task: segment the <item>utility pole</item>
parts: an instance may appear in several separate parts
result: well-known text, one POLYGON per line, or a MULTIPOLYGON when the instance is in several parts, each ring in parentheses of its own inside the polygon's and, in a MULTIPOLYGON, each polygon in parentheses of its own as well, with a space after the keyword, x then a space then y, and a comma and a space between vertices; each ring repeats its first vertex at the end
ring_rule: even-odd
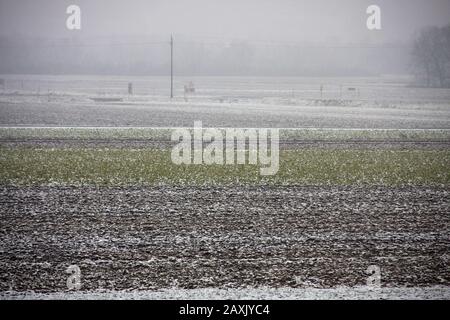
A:
POLYGON ((173 98, 173 37, 171 34, 170 43, 170 53, 171 57, 170 64, 171 79, 170 98, 173 98))

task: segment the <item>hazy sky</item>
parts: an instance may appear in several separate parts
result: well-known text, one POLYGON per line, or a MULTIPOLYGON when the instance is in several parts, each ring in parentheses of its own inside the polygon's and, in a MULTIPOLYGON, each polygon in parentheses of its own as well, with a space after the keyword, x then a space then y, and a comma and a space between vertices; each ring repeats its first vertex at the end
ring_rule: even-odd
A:
POLYGON ((195 37, 241 38, 251 40, 301 41, 326 42, 351 42, 355 43, 375 41, 388 42, 409 40, 414 32, 423 26, 432 25, 442 25, 450 23, 450 0, 258 0, 127 0, 0 0, 0 34, 13 36, 18 35, 53 37, 80 36, 84 38, 96 36, 152 35, 165 37, 171 33, 195 37), (370 31, 366 29, 366 7, 372 3, 381 6, 382 20, 382 31, 370 31), (68 31, 65 26, 67 16, 66 9, 69 4, 78 4, 82 11, 82 31, 68 31))

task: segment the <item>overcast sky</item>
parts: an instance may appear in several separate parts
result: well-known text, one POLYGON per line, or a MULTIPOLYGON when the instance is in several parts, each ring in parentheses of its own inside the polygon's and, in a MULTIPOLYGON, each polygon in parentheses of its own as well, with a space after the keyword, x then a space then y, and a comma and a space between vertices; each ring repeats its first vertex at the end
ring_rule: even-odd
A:
POLYGON ((53 37, 82 36, 80 37, 143 35, 166 36, 171 33, 192 37, 202 37, 235 38, 253 40, 336 42, 347 42, 356 43, 377 41, 382 42, 407 41, 419 28, 429 25, 442 25, 450 23, 450 0, 258 0, 127 0, 0 0, 0 35, 19 35, 53 37), (82 31, 68 31, 65 26, 66 9, 69 4, 78 4, 82 11, 82 31), (382 20, 382 31, 369 31, 366 27, 366 7, 372 3, 381 6, 382 20))

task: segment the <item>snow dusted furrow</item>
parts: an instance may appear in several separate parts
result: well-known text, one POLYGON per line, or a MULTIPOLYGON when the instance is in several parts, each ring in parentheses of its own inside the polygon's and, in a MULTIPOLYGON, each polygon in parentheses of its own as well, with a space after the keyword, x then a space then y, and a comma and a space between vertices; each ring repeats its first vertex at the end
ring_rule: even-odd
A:
MULTIPOLYGON (((449 187, 355 187, 312 186, 170 187, 19 187, 3 186, 0 190, 1 213, 0 236, 0 291, 66 292, 67 268, 72 264, 80 267, 82 292, 95 292, 99 290, 137 290, 141 292, 172 288, 186 289, 219 288, 288 288, 272 294, 276 296, 299 298, 317 293, 289 289, 352 287, 365 286, 368 275, 365 270, 371 265, 380 266, 382 287, 429 287, 450 285, 450 273, 448 266, 450 244, 449 187)), ((324 291, 325 297, 340 297, 344 292, 324 291)), ((160 297, 174 297, 190 291, 178 290, 160 297)), ((260 290, 261 295, 271 294, 269 290, 260 290)), ((242 295, 258 294, 256 289, 242 295)))
POLYGON ((290 300, 313 300, 328 299, 326 300, 343 299, 352 300, 356 299, 371 300, 377 299, 390 300, 406 299, 409 300, 426 300, 430 299, 435 300, 450 300, 450 287, 446 286, 420 287, 386 287, 378 289, 372 289, 368 287, 362 286, 360 287, 312 288, 291 288, 287 287, 277 288, 262 287, 254 288, 230 289, 207 288, 199 289, 187 289, 173 288, 147 291, 143 290, 121 291, 64 292, 48 293, 22 292, 10 292, 0 293, 0 298, 15 300, 80 300, 78 299, 87 300, 91 299, 100 300, 122 299, 131 300, 153 300, 162 300, 166 299, 171 300, 201 300, 216 299, 223 300, 227 299, 238 300, 268 299, 275 300, 279 299, 290 300))
MULTIPOLYGON (((18 139, 0 138, 0 146, 9 148, 20 147, 26 147, 43 148, 47 147, 54 148, 106 148, 128 148, 139 149, 148 148, 169 149, 178 143, 167 139, 77 139, 65 138, 43 139, 24 138, 18 139)), ((442 140, 430 140, 426 141, 420 140, 377 140, 373 141, 365 139, 332 141, 328 140, 294 139, 283 139, 279 141, 279 148, 284 149, 317 148, 336 149, 346 149, 350 148, 359 149, 412 149, 410 148, 419 149, 445 150, 450 148, 450 141, 442 140)))

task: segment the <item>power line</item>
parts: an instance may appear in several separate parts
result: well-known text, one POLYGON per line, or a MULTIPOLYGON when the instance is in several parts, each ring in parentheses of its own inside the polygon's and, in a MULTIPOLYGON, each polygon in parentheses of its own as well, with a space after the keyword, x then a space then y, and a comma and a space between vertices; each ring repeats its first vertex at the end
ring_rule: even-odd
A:
MULTIPOLYGON (((238 45, 260 46, 269 47, 280 47, 304 49, 408 49, 413 47, 411 45, 403 44, 370 44, 364 43, 342 44, 318 44, 295 42, 284 42, 262 41, 233 40, 229 41, 203 41, 179 40, 176 44, 185 45, 208 45, 227 47, 238 45)), ((171 42, 165 41, 143 41, 141 42, 126 42, 90 43, 62 43, 40 44, 23 44, 5 45, 0 44, 0 48, 34 48, 81 47, 99 47, 128 46, 166 45, 171 44, 171 42)))
POLYGON ((135 42, 113 43, 98 43, 94 44, 84 43, 70 43, 48 44, 29 44, 7 45, 0 45, 0 48, 56 48, 61 47, 65 48, 76 47, 98 47, 121 46, 136 46, 155 45, 155 44, 159 45, 163 44, 167 45, 169 43, 166 41, 157 41, 151 42, 145 41, 147 42, 135 42))
POLYGON ((173 37, 171 34, 170 41, 170 57, 171 55, 170 64, 170 69, 171 79, 170 94, 170 98, 173 98, 173 37))

